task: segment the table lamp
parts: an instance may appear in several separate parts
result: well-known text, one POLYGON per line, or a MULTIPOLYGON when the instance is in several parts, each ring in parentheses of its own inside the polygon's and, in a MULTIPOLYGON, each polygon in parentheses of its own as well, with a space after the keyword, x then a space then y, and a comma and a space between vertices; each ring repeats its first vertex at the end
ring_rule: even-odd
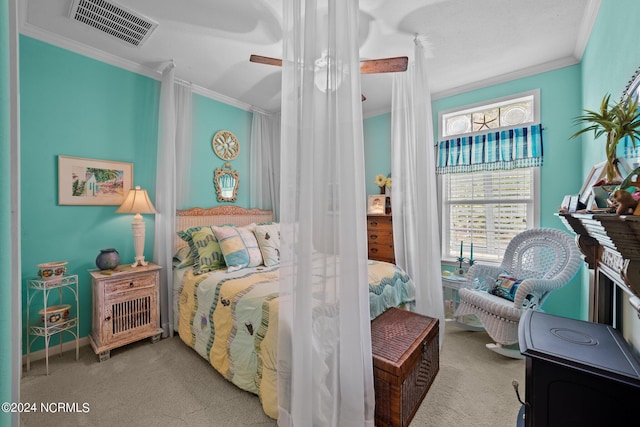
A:
POLYGON ((135 256, 135 260, 131 267, 142 266, 146 266, 147 264, 144 259, 145 224, 141 214, 155 214, 157 213, 146 191, 140 188, 140 186, 136 186, 135 188, 130 190, 122 205, 116 211, 116 213, 131 214, 135 214, 132 224, 132 229, 134 242, 135 256))

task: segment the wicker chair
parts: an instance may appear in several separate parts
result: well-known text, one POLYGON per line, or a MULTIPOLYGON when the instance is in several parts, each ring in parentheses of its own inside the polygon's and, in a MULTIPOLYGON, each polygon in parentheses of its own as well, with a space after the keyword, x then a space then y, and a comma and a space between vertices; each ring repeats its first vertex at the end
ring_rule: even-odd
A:
POLYGON ((497 344, 487 344, 487 348, 509 357, 522 358, 516 346, 506 347, 518 343, 518 326, 521 316, 525 310, 538 309, 552 290, 560 288, 569 282, 577 272, 581 264, 581 257, 577 246, 570 234, 554 229, 540 228, 523 232, 514 237, 507 247, 501 266, 491 266, 475 264, 468 269, 466 287, 459 290, 459 304, 453 316, 456 320, 467 315, 474 315, 480 320, 486 331, 497 344), (511 278, 523 279, 513 296, 513 301, 494 295, 491 291, 499 276, 504 273, 511 278), (483 289, 482 283, 488 284, 483 289))

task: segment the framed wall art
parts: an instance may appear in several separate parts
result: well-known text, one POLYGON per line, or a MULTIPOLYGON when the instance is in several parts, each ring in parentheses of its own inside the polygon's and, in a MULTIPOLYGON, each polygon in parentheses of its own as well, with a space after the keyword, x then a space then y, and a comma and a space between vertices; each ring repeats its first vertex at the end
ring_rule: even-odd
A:
POLYGON ((367 214, 385 214, 386 195, 369 195, 368 198, 367 210, 367 214))
POLYGON ((133 163, 120 162, 63 156, 58 156, 58 205, 121 205, 128 192, 133 186, 133 163))

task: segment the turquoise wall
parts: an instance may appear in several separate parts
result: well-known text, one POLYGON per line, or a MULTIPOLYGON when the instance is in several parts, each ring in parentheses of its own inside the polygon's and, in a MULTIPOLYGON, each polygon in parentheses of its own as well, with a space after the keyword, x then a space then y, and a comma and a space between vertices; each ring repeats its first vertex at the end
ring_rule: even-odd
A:
MULTIPOLYGON (((68 262, 68 273, 79 275, 79 299, 80 337, 87 336, 91 329, 91 289, 88 269, 95 269, 95 259, 101 248, 115 247, 119 252, 123 263, 133 261, 134 253, 131 226, 132 216, 116 214, 117 206, 63 206, 58 204, 58 155, 133 163, 134 184, 147 189, 151 199, 155 200, 156 153, 159 82, 27 37, 20 37, 20 56, 21 130, 22 265, 23 285, 26 290, 26 279, 34 277, 39 263, 64 260, 68 262)), ((145 215, 146 229, 145 258, 152 259, 154 231, 154 216, 145 215)), ((23 351, 26 351, 26 292, 23 292, 23 351)), ((35 350, 43 348, 43 339, 37 339, 35 350)), ((73 300, 67 291, 62 301, 67 303, 73 300)), ((69 334, 63 334, 65 341, 72 339, 69 334)), ((31 322, 37 315, 36 308, 32 313, 31 322)), ((41 298, 35 298, 34 303, 42 304, 41 298)), ((57 336, 51 342, 57 343, 57 336)))
MULTIPOLYGON (((611 94, 613 100, 618 101, 632 75, 640 65, 640 51, 638 47, 640 40, 637 23, 640 12, 640 3, 636 0, 603 0, 582 61, 582 92, 584 109, 598 109, 604 94, 611 94)), ((583 151, 582 164, 584 177, 594 164, 605 160, 604 138, 594 142, 592 133, 582 135, 583 151)))
MULTIPOLYGON (((618 100, 635 71, 640 67, 640 34, 637 23, 640 12, 640 3, 636 0, 603 0, 582 61, 582 85, 583 109, 597 109, 604 94, 610 93, 613 100, 618 100)), ((604 138, 594 142, 592 134, 585 134, 582 138, 583 151, 582 164, 583 177, 591 169, 592 165, 605 159, 604 148, 605 143, 604 138)), ((628 304, 623 304, 623 313, 626 314, 622 327, 624 335, 632 344, 636 350, 640 350, 640 322, 628 304)), ((585 273, 584 282, 588 281, 585 273)))
MULTIPOLYGON (((22 246, 23 288, 28 278, 34 277, 39 263, 61 260, 69 261, 68 272, 80 276, 80 337, 88 335, 91 329, 91 294, 89 270, 95 268, 95 259, 101 248, 114 247, 120 252, 122 263, 133 261, 134 253, 131 226, 132 216, 115 214, 116 206, 61 206, 57 204, 58 191, 57 155, 134 163, 134 184, 146 188, 153 202, 155 198, 159 81, 91 59, 22 35, 20 41, 22 188, 22 246)), ((237 205, 248 206, 249 160, 252 113, 230 106, 200 95, 193 95, 192 160, 189 171, 191 183, 186 206, 210 207, 218 205, 212 179, 214 169, 225 164, 212 152, 211 141, 216 131, 224 129, 234 132, 241 144, 240 155, 230 163, 241 174, 237 205)), ((154 216, 145 214, 146 232, 145 259, 153 259, 154 216)), ((26 311, 24 311, 23 352, 26 352, 26 311)), ((34 346, 34 351, 44 347, 40 338, 34 346)), ((26 310, 26 292, 23 292, 23 310, 26 310)), ((68 333, 63 335, 64 342, 72 339, 68 333)), ((69 293, 62 300, 66 303, 71 302, 69 293)))
MULTIPOLYGON (((434 140, 437 140, 438 112, 533 90, 540 89, 541 119, 544 129, 543 133, 544 149, 544 164, 540 169, 540 226, 566 230, 555 214, 564 194, 577 194, 582 183, 581 158, 582 145, 577 141, 569 141, 568 137, 576 130, 572 127, 572 119, 581 112, 581 84, 580 67, 576 65, 484 88, 433 101, 434 140)), ((367 148, 378 150, 375 154, 367 152, 367 161, 373 164, 372 168, 367 164, 367 190, 369 194, 375 194, 375 187, 373 177, 378 169, 387 170, 389 164, 390 115, 386 114, 365 120, 365 136, 367 148), (368 136, 374 137, 370 142, 368 136)), ((589 296, 578 275, 568 286, 553 293, 545 304, 544 309, 551 313, 576 318, 586 318, 586 304, 579 303, 589 296)))
MULTIPOLYGON (((12 366, 11 329, 12 325, 11 314, 12 288, 13 284, 11 274, 12 257, 11 250, 11 198, 10 117, 10 74, 9 70, 10 48, 9 17, 9 5, 8 0, 0 0, 0 233, 3 237, 0 241, 0 292, 0 379, 0 402, 12 402, 12 366)), ((10 425, 12 416, 10 413, 0 412, 0 425, 10 425)))
POLYGON ((236 137, 240 144, 239 156, 230 162, 232 169, 239 171, 240 180, 236 205, 245 207, 249 207, 249 193, 250 171, 249 160, 252 113, 200 95, 193 95, 193 117, 192 158, 190 179, 191 181, 189 202, 187 206, 177 206, 183 208, 196 206, 203 207, 210 207, 229 203, 223 203, 217 202, 217 196, 213 182, 214 169, 225 166, 225 161, 216 156, 212 148, 212 139, 219 130, 230 130, 236 137))
POLYGON ((369 118, 364 120, 363 130, 364 134, 365 166, 365 176, 366 190, 367 194, 379 194, 379 188, 374 182, 374 177, 378 174, 388 175, 391 171, 391 150, 390 146, 391 136, 391 117, 389 113, 369 118))
MULTIPOLYGON (((640 51, 638 47, 640 36, 637 27, 637 19, 640 14, 640 2, 633 0, 603 0, 596 22, 591 33, 582 61, 582 94, 584 109, 598 110, 604 94, 611 94, 612 100, 619 100, 629 80, 640 64, 640 51)), ((590 170, 593 165, 604 160, 604 138, 594 142, 592 133, 582 135, 583 154, 582 165, 584 176, 590 170)))

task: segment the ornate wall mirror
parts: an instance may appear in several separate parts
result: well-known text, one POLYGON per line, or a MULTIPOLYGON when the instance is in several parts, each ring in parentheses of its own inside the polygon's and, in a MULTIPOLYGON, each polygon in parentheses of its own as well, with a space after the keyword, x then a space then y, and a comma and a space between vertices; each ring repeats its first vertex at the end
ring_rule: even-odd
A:
POLYGON ((623 99, 629 97, 632 99, 637 99, 640 91, 640 68, 638 68, 628 83, 623 94, 623 99))
MULTIPOLYGON (((622 166, 626 173, 629 173, 640 166, 640 145, 637 141, 635 148, 628 138, 622 141, 622 152, 618 151, 618 156, 622 155, 621 161, 622 166)), ((640 100, 640 66, 635 72, 629 81, 622 95, 622 100, 628 99, 635 100, 640 100)))
POLYGON ((216 168, 214 174, 213 182, 217 193, 217 200, 220 202, 235 202, 237 198, 237 194, 239 183, 239 174, 236 170, 232 170, 230 163, 227 162, 222 168, 216 168))

